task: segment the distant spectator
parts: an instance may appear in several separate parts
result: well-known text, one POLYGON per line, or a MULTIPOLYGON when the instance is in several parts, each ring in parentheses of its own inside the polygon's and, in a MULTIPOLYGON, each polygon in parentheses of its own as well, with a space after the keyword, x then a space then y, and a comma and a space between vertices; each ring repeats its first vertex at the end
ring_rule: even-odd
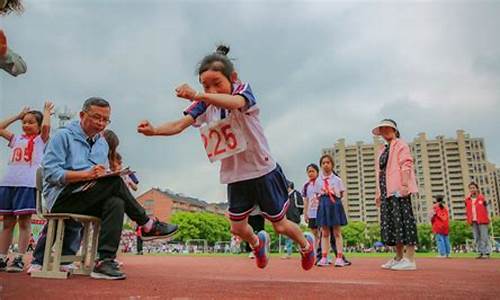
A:
POLYGON ((488 204, 483 194, 480 193, 479 186, 474 182, 470 182, 469 187, 470 193, 465 200, 467 221, 472 227, 473 235, 477 250, 479 253, 478 259, 489 258, 491 250, 489 243, 489 231, 488 226, 490 221, 487 206, 488 204))
POLYGON ((434 205, 431 220, 432 226, 432 230, 435 235, 435 237, 440 258, 441 257, 449 257, 451 250, 449 238, 449 214, 447 209, 444 204, 443 196, 440 195, 435 197, 436 201, 434 205))

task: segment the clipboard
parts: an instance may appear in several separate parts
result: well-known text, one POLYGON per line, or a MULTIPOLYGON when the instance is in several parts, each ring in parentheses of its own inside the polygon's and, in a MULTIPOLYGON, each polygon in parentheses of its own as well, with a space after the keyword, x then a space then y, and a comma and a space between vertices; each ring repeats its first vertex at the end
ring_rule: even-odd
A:
POLYGON ((128 175, 133 172, 130 169, 130 167, 127 167, 121 170, 112 172, 108 172, 103 175, 98 177, 95 179, 93 180, 97 180, 103 178, 117 176, 121 176, 128 175))
POLYGON ((134 171, 130 171, 130 167, 128 167, 121 170, 112 172, 109 172, 90 181, 85 182, 79 187, 72 191, 72 195, 73 194, 85 191, 89 189, 95 185, 99 179, 110 177, 118 176, 120 177, 126 175, 128 175, 134 171))

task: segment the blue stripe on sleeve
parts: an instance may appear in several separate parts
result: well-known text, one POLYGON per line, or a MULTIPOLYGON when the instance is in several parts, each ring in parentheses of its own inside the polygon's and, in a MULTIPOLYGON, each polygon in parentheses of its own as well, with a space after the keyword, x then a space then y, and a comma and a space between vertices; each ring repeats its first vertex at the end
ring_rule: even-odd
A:
POLYGON ((240 95, 244 97, 246 101, 246 105, 245 106, 242 110, 247 110, 256 104, 256 100, 254 95, 249 84, 243 84, 236 86, 236 87, 233 94, 236 95, 240 95))
POLYGON ((201 101, 195 101, 182 113, 185 115, 191 115, 195 120, 206 111, 207 107, 208 107, 205 102, 201 101))

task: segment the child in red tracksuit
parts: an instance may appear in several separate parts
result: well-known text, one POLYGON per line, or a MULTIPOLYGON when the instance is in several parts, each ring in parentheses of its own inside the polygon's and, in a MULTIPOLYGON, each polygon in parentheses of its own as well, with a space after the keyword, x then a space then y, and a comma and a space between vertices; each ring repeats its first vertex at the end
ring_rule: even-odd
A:
POLYGON ((439 257, 444 257, 448 258, 450 254, 451 250, 449 238, 448 236, 449 232, 449 214, 447 209, 444 205, 443 196, 436 196, 436 201, 433 207, 433 213, 431 219, 432 226, 432 230, 435 235, 435 237, 439 254, 439 257))

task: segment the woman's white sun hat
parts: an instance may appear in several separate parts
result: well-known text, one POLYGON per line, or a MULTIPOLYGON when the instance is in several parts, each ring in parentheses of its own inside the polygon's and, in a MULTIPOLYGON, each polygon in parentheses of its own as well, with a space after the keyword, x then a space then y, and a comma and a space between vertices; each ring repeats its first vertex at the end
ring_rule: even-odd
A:
POLYGON ((383 120, 379 122, 379 123, 374 129, 373 127, 372 133, 377 136, 381 135, 380 130, 381 127, 388 127, 393 128, 398 134, 399 132, 399 131, 397 127, 397 123, 394 120, 390 119, 383 119, 383 120))

